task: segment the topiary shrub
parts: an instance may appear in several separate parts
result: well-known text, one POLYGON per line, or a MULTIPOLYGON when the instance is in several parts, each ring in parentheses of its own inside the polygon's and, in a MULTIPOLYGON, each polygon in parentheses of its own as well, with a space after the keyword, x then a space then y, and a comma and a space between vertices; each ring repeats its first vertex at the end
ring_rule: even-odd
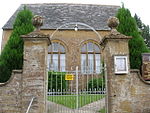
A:
POLYGON ((22 69, 23 63, 23 43, 24 45, 22 38, 20 38, 21 35, 25 35, 34 30, 34 28, 32 24, 32 16, 33 18, 32 12, 25 7, 24 8, 24 9, 20 11, 17 15, 16 19, 13 26, 13 31, 9 39, 1 53, 0 58, 0 82, 5 82, 10 78, 12 71, 12 70, 17 69, 22 69))

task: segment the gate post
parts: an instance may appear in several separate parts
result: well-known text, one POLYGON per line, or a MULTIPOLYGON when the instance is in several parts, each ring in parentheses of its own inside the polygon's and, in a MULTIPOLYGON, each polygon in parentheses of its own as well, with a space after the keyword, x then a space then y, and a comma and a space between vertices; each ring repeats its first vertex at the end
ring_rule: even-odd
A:
POLYGON ((48 46, 50 43, 49 36, 44 34, 40 32, 40 26, 42 26, 43 22, 42 17, 38 16, 35 16, 33 19, 33 24, 36 28, 36 30, 26 35, 23 35, 22 37, 24 41, 24 57, 23 68, 22 87, 22 113, 26 113, 28 106, 29 108, 29 113, 46 113, 47 111, 46 112, 47 90, 47 62, 48 46), (32 103, 30 107, 29 104, 34 96, 35 98, 32 103))
POLYGON ((103 39, 100 45, 103 46, 104 62, 105 60, 107 71, 107 78, 108 78, 107 82, 108 92, 108 108, 107 112, 110 113, 132 113, 131 106, 131 102, 129 92, 128 94, 129 88, 128 86, 130 82, 129 80, 130 78, 129 67, 129 56, 128 41, 131 37, 123 35, 124 34, 119 33, 116 29, 119 23, 119 20, 115 17, 113 17, 108 20, 108 25, 111 29, 111 33, 103 38, 103 39))

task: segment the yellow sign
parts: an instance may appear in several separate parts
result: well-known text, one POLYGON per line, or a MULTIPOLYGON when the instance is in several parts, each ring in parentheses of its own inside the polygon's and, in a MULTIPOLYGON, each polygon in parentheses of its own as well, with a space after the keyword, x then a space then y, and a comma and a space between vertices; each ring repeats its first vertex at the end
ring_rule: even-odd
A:
POLYGON ((65 76, 65 80, 73 80, 74 79, 74 75, 72 74, 66 74, 65 76))

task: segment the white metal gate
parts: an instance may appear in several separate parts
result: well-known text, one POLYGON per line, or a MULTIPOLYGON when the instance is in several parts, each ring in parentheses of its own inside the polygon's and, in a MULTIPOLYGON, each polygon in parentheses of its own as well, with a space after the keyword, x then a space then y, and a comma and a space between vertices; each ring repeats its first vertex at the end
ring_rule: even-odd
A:
POLYGON ((77 66, 75 71, 57 72, 51 71, 49 72, 48 91, 48 113, 106 113, 107 111, 107 84, 106 82, 107 80, 105 67, 101 69, 101 73, 99 73, 87 71, 87 73, 84 73, 77 69, 79 68, 77 66))

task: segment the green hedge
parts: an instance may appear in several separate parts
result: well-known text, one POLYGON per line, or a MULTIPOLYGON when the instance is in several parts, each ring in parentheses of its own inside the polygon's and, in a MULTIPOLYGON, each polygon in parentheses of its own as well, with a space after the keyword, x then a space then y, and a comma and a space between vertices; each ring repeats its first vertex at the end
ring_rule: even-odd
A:
POLYGON ((93 91, 96 89, 97 90, 106 88, 105 87, 105 79, 103 78, 94 78, 88 81, 88 89, 92 90, 93 91))
POLYGON ((59 91, 57 90, 61 91, 61 89, 67 89, 68 83, 65 79, 66 72, 59 72, 49 71, 48 74, 48 90, 50 90, 59 91))

